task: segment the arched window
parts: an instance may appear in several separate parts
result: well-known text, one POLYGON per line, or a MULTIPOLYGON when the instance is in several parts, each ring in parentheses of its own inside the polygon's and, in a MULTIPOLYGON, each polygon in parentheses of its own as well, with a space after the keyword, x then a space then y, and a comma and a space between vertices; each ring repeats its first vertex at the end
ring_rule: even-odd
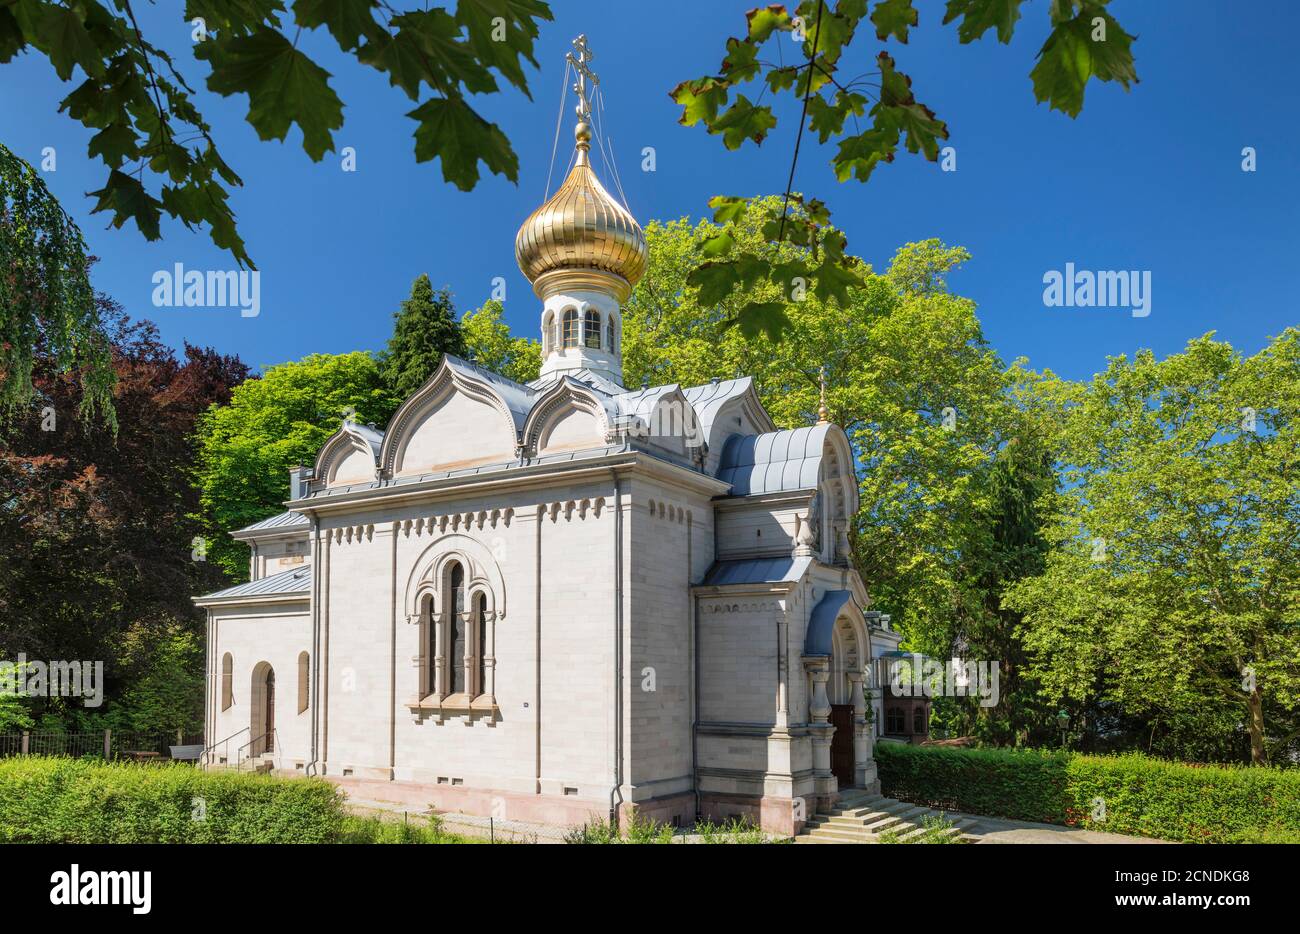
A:
POLYGON ((421 607, 422 647, 424 661, 422 677, 421 695, 434 694, 438 686, 437 631, 437 627, 433 617, 432 608, 433 597, 425 597, 421 607))
POLYGON ((233 700, 233 657, 228 651, 222 658, 221 687, 221 707, 223 711, 232 706, 233 700))
POLYGON ((449 657, 447 661, 448 669, 451 675, 450 682, 451 693, 462 693, 466 692, 465 642, 466 636, 464 571, 460 563, 453 563, 449 572, 450 592, 451 600, 447 602, 451 614, 448 645, 449 657))
POLYGON ((554 347, 554 314, 549 312, 544 317, 542 329, 543 345, 543 354, 549 354, 554 347))
POLYGON ((589 310, 585 312, 584 323, 584 341, 586 348, 601 349, 601 320, 599 312, 595 310, 589 310))
POLYGON ((476 633, 477 677, 476 694, 484 694, 487 690, 487 675, 486 666, 487 644, 487 605, 486 596, 480 592, 475 600, 475 616, 477 628, 476 633))
POLYGON ((919 705, 913 709, 913 728, 912 732, 915 734, 924 734, 927 732, 926 711, 923 705, 919 705))
POLYGON ((309 705, 310 687, 310 671, 309 654, 303 650, 298 657, 298 714, 306 711, 309 705))
POLYGON ((606 344, 607 350, 611 353, 617 353, 617 335, 614 315, 611 314, 607 323, 607 337, 606 344))
POLYGON ((569 308, 563 314, 563 344, 565 348, 580 346, 580 325, 578 313, 575 309, 569 308))

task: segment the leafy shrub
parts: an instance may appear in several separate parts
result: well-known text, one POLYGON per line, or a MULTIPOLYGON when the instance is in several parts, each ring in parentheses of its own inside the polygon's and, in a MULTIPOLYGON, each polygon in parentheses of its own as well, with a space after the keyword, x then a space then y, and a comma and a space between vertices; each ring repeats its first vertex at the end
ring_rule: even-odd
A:
POLYGON ((921 833, 904 839, 904 834, 909 832, 914 828, 906 827, 899 829, 893 828, 883 831, 879 836, 879 842, 883 844, 926 844, 931 845, 962 844, 962 837, 947 832, 954 828, 955 824, 939 814, 923 817, 921 833))
POLYGON ((1291 839, 1300 834, 1300 771, 1227 765, 1199 766, 1149 758, 1138 754, 1103 756, 1002 749, 960 749, 878 744, 876 754, 883 793, 906 801, 938 808, 1190 842, 1232 842, 1248 838, 1291 839))
POLYGON ((341 792, 321 778, 279 778, 232 772, 205 772, 183 764, 146 765, 122 763, 107 764, 73 759, 25 757, 0 761, 0 842, 65 843, 330 843, 340 838, 344 819, 341 792))

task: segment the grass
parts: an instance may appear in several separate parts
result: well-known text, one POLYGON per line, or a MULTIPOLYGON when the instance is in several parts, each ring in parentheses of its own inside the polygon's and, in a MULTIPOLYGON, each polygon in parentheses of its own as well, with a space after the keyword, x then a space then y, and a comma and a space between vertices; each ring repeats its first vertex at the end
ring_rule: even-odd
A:
POLYGON ((341 844, 467 844, 486 843, 487 841, 450 833, 444 830, 441 820, 436 817, 422 818, 416 821, 388 819, 375 816, 347 815, 343 819, 339 835, 333 842, 341 844))
POLYGON ((721 823, 707 821, 697 822, 691 830, 683 832, 672 827, 634 814, 627 826, 625 833, 620 835, 605 818, 597 818, 569 831, 564 838, 564 843, 575 844, 670 844, 676 842, 686 843, 689 836, 699 837, 698 842, 706 844, 767 844, 787 841, 772 839, 747 818, 732 818, 721 823))

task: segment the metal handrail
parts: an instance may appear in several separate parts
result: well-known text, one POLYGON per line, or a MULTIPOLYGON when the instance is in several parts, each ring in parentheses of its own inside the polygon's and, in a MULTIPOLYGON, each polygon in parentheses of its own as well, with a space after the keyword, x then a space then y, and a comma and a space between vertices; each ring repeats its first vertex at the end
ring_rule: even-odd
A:
MULTIPOLYGON (((250 731, 250 727, 246 726, 223 739, 218 741, 204 749, 202 759, 208 764, 210 764, 210 753, 218 747, 228 743, 229 741, 242 733, 250 731)), ((227 758, 229 758, 228 753, 227 749, 227 758)))
POLYGON ((237 750, 236 759, 236 769, 242 769, 242 764, 244 760, 244 750, 248 749, 268 736, 273 736, 272 751, 273 760, 280 758, 280 743, 277 727, 252 739, 237 750))

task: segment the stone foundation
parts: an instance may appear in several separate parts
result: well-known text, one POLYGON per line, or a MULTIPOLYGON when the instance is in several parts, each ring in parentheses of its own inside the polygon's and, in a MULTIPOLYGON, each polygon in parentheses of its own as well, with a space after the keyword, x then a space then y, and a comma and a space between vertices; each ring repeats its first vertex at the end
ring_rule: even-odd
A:
POLYGON ((610 802, 573 796, 533 795, 445 784, 374 780, 352 777, 324 776, 345 791, 349 797, 363 801, 376 801, 408 806, 412 810, 434 809, 506 820, 533 821, 568 827, 581 825, 596 820, 608 820, 610 802))

